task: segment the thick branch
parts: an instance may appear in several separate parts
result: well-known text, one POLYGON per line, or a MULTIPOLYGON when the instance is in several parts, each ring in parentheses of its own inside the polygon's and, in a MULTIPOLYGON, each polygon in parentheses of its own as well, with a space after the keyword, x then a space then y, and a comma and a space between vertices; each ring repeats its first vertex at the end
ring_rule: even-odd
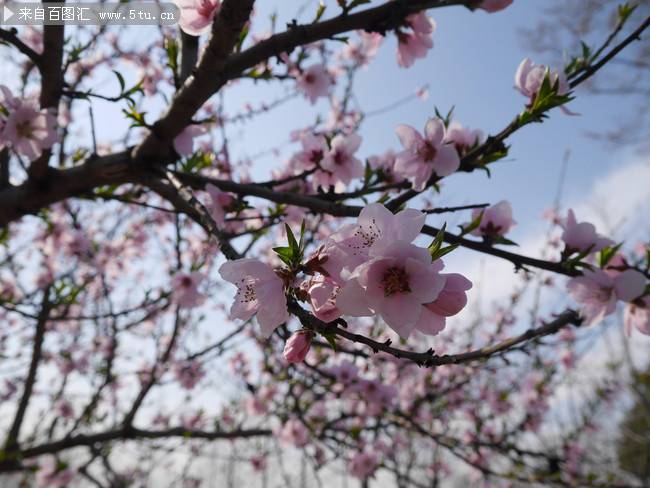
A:
POLYGON ((215 80, 220 79, 226 60, 233 50, 244 26, 248 20, 255 0, 225 0, 212 26, 212 36, 192 76, 188 78, 177 93, 165 115, 155 123, 152 132, 147 135, 144 140, 134 151, 135 160, 153 160, 156 156, 165 155, 169 152, 172 139, 177 135, 190 123, 192 117, 199 109, 222 85, 215 86, 215 80))
POLYGON ((51 168, 49 177, 44 180, 27 182, 19 186, 10 187, 0 191, 0 227, 29 214, 34 214, 54 203, 73 197, 82 195, 104 185, 122 184, 139 180, 139 173, 137 168, 130 164, 130 152, 121 152, 95 159, 90 159, 86 163, 64 170, 58 170, 51 168))
MULTIPOLYGON (((41 84, 40 102, 41 108, 52 109, 57 110, 59 101, 62 94, 64 80, 63 65, 64 25, 47 25, 44 27, 43 38, 44 50, 42 55, 41 70, 42 79, 41 84)), ((46 176, 51 152, 50 150, 46 150, 39 158, 33 161, 29 169, 29 177, 37 180, 42 179, 46 176)))
POLYGON ((190 75, 196 64, 198 59, 199 42, 199 38, 188 34, 182 31, 181 32, 181 54, 179 80, 180 84, 183 84, 190 75))

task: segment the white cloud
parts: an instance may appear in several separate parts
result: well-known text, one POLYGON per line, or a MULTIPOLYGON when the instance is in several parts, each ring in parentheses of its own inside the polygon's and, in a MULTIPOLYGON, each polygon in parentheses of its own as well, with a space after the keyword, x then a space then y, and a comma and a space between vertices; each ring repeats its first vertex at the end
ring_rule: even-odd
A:
MULTIPOLYGON (((650 158, 634 160, 619 166, 613 171, 595 180, 590 191, 581 196, 573 195, 569 198, 565 208, 573 208, 579 221, 592 221, 600 232, 611 236, 616 240, 625 240, 632 245, 638 239, 648 236, 650 209, 650 158)), ((455 253, 448 260, 447 272, 461 272, 477 285, 471 293, 471 299, 477 299, 479 295, 483 306, 508 297, 518 279, 510 262, 497 258, 468 251, 455 253)), ((545 243, 547 224, 540 220, 530 224, 523 238, 519 238, 519 247, 507 249, 529 256, 539 257, 545 243)))

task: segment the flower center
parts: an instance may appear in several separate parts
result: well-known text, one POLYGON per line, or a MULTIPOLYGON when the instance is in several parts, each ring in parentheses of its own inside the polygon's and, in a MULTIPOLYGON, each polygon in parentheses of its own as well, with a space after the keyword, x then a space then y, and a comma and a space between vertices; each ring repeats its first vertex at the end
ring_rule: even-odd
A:
POLYGON ((197 10, 199 14, 203 17, 210 17, 212 13, 216 10, 216 5, 215 5, 209 0, 201 0, 200 4, 197 10))
POLYGON ((431 143, 427 141, 422 147, 418 149, 418 154, 424 161, 430 162, 434 160, 437 154, 437 150, 431 143))
POLYGON ((192 286, 192 282, 191 278, 186 276, 187 277, 183 277, 181 281, 181 286, 187 288, 191 287, 192 286))
POLYGON ((33 131, 29 120, 25 120, 16 124, 16 131, 18 135, 22 138, 31 138, 33 131))
POLYGON ((309 74, 306 74, 304 79, 307 84, 311 84, 315 83, 316 79, 314 75, 311 73, 307 73, 309 74))
POLYGON ((310 156, 309 161, 315 164, 319 163, 322 160, 323 156, 323 151, 321 150, 312 150, 310 156))
POLYGON ((602 302, 607 302, 611 296, 612 292, 612 288, 603 286, 599 286, 595 292, 595 297, 597 301, 602 302))
POLYGON ((361 245, 357 245, 351 246, 353 255, 356 255, 361 252, 361 251, 370 247, 374 244, 377 239, 381 237, 381 232, 376 224, 376 219, 373 218, 370 224, 366 227, 359 225, 354 235, 361 240, 361 245))
POLYGON ((385 271, 381 281, 381 284, 384 290, 384 296, 389 297, 398 293, 406 293, 411 291, 409 284, 409 277, 405 270, 401 267, 394 266, 389 268, 385 271))
POLYGON ((238 289, 236 299, 238 299, 245 303, 249 303, 257 300, 256 293, 252 282, 248 281, 245 278, 241 280, 241 283, 237 287, 238 289))
POLYGON ((334 155, 333 156, 334 163, 337 165, 342 165, 345 160, 345 154, 339 151, 335 151, 334 155))

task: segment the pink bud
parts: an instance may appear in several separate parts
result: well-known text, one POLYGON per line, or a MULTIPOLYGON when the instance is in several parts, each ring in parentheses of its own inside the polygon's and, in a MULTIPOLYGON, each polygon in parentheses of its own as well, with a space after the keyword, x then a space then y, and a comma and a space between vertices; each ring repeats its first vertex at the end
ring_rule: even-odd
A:
POLYGON ((442 275, 446 277, 445 288, 441 291, 437 298, 433 303, 426 305, 431 311, 441 316, 446 317, 453 316, 457 314, 464 308, 467 303, 466 291, 472 288, 472 283, 462 275, 453 273, 455 274, 442 275))
POLYGON ((313 333, 307 330, 301 329, 293 334, 286 342, 283 354, 286 361, 290 363, 298 363, 304 361, 305 358, 310 349, 313 333))
POLYGON ((483 0, 483 1, 479 8, 481 8, 490 13, 493 13, 502 10, 506 8, 513 3, 513 0, 483 0))

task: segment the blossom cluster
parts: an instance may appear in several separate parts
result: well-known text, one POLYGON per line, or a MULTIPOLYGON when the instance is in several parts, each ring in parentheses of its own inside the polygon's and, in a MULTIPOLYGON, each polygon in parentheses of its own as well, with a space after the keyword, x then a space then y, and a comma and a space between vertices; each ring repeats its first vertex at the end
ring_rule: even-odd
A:
POLYGON ((57 123, 55 115, 51 111, 44 109, 39 109, 37 100, 33 98, 14 97, 11 91, 5 85, 0 85, 0 148, 9 147, 16 153, 32 161, 40 157, 44 149, 50 149, 58 140, 58 134, 56 128, 57 123))
MULTIPOLYGON (((407 209, 394 214, 380 204, 370 204, 362 210, 356 223, 344 225, 327 239, 307 260, 304 267, 309 276, 296 287, 289 281, 280 277, 269 265, 253 259, 242 259, 225 263, 220 271, 223 278, 238 287, 231 313, 232 318, 247 320, 256 314, 264 335, 269 336, 273 330, 287 320, 287 302, 285 292, 308 300, 314 316, 325 322, 331 322, 341 317, 381 317, 385 323, 402 337, 407 338, 415 330, 428 335, 436 335, 446 327, 446 318, 461 312, 467 302, 466 293, 473 284, 460 274, 441 272, 445 264, 439 259, 433 260, 428 249, 413 244, 423 227, 426 215, 419 211, 407 209)), ((285 357, 292 362, 304 359, 309 346, 310 336, 301 331, 286 344, 285 357)))
POLYGON ((564 244, 561 258, 565 261, 575 258, 592 259, 592 264, 596 253, 601 253, 601 266, 588 265, 581 275, 570 280, 567 286, 569 293, 580 305, 585 324, 590 325, 597 324, 606 316, 615 312, 618 301, 626 302, 625 329, 628 334, 635 328, 645 334, 650 334, 650 298, 646 276, 640 271, 630 266, 622 254, 614 252, 618 247, 612 240, 598 233, 593 223, 577 221, 573 210, 569 209, 566 218, 559 221, 563 231, 561 237, 564 244), (602 259, 602 253, 608 250, 612 251, 607 259, 602 259))

